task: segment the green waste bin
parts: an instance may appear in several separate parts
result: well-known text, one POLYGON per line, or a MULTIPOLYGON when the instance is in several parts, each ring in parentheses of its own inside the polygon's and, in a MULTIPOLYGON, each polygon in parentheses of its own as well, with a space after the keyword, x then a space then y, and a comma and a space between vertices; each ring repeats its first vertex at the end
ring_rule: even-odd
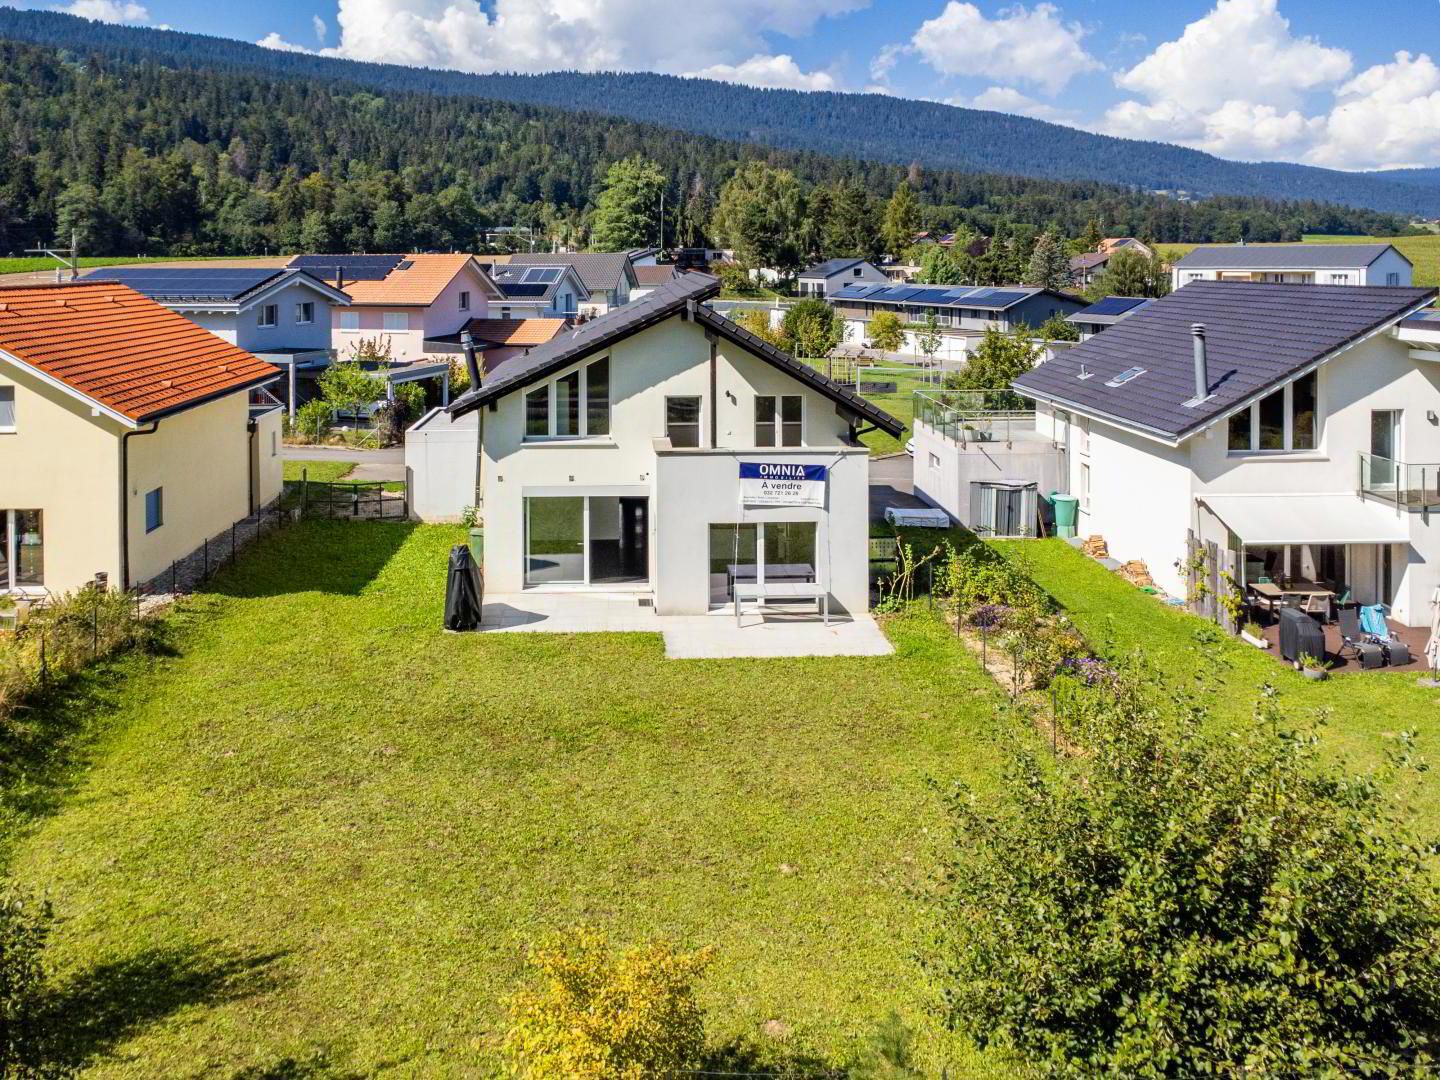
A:
POLYGON ((1051 499, 1055 514, 1056 530, 1056 536, 1063 538, 1073 538, 1076 534, 1076 526, 1078 507, 1078 499, 1074 496, 1052 492, 1051 499))

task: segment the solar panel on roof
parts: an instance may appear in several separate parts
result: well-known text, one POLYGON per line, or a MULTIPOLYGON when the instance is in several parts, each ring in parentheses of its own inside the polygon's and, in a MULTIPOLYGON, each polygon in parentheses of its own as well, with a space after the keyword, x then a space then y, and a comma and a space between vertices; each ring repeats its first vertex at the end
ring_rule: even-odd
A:
POLYGON ((290 268, 311 270, 327 278, 333 278, 338 270, 343 272, 344 278, 349 281, 382 280, 404 260, 398 255, 338 255, 296 255, 288 264, 290 268))
POLYGON ((966 298, 966 303, 984 307, 1006 307, 1025 298, 1028 294, 1024 292, 1010 290, 992 289, 985 289, 983 294, 966 298))
POLYGON ((507 297, 521 298, 526 297, 542 297, 547 290, 548 286, 544 285, 532 284, 504 283, 501 287, 507 297))
POLYGON ((1112 296, 1103 298, 1086 309, 1084 313, 1088 315, 1106 316, 1123 314, 1138 306, 1146 304, 1148 300, 1144 298, 1112 296))
POLYGON ((521 279, 523 283, 534 283, 549 284, 558 281, 564 269, 553 267, 539 267, 525 270, 521 279))
POLYGON ((182 297, 229 300, 249 291, 278 274, 274 268, 199 268, 191 269, 163 268, 120 267, 104 269, 87 274, 87 278, 117 280, 146 296, 174 298, 182 297))

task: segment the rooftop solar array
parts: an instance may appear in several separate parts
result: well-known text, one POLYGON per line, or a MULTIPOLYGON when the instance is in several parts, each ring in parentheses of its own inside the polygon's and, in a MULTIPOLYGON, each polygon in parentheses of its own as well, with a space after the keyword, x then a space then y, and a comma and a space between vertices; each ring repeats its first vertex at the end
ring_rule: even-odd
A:
POLYGON ((531 283, 548 284, 558 281, 563 272, 563 268, 553 267, 537 267, 524 270, 521 280, 525 283, 531 283))
POLYGON ((1148 298, 1136 297, 1108 296, 1101 299, 1084 310, 1079 314, 1102 316, 1110 316, 1121 315, 1149 302, 1148 298))
POLYGON ((384 280, 393 270, 408 268, 411 262, 398 255, 338 255, 300 255, 293 258, 287 266, 291 268, 308 270, 327 280, 335 278, 337 269, 343 272, 346 281, 384 280))
POLYGON ((116 280, 153 299, 190 299, 223 302, 233 301, 282 273, 274 268, 157 268, 138 266, 101 268, 85 274, 85 278, 116 280))
POLYGON ((543 297, 549 287, 542 284, 520 284, 508 282, 503 282, 500 286, 507 297, 519 298, 534 297, 543 297))
POLYGON ((990 287, 948 287, 905 285, 852 285, 833 293, 832 299, 851 299, 887 303, 1002 309, 1010 306, 1034 294, 1036 289, 1002 289, 990 287))

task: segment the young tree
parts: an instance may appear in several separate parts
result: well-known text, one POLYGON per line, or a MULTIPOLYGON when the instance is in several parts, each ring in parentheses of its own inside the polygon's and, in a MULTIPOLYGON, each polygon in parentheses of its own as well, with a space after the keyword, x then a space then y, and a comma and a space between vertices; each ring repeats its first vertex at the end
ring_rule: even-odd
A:
POLYGON ((794 174, 759 161, 751 161, 742 166, 722 188, 711 225, 711 231, 718 242, 733 249, 738 261, 749 267, 769 267, 786 274, 799 269, 800 250, 797 239, 797 229, 804 202, 802 190, 794 174))
POLYGON ((590 248, 597 251, 622 251, 639 247, 658 239, 658 225, 661 193, 666 186, 666 178, 656 163, 637 155, 614 162, 608 169, 598 197, 591 229, 590 248))
POLYGON ((381 346, 363 341, 356 344, 356 354, 352 360, 331 363, 316 381, 322 397, 332 410, 348 413, 358 419, 371 404, 386 397, 386 379, 365 367, 359 361, 368 357, 361 352, 367 348, 377 349, 381 346))
POLYGON ((827 254, 836 257, 852 257, 878 261, 884 245, 875 209, 870 196, 859 184, 843 181, 834 190, 832 211, 825 229, 827 254))
POLYGON ((951 286, 964 284, 963 276, 951 251, 937 244, 929 244, 924 247, 919 273, 915 279, 919 283, 951 286))
POLYGON ((512 1022, 501 1046, 514 1074, 534 1080, 650 1080, 681 1075, 698 1066, 705 1044, 703 1013, 693 988, 712 960, 713 949, 681 954, 659 941, 616 954, 602 933, 583 927, 563 935, 555 945, 532 951, 528 961, 541 977, 540 986, 521 990, 508 1000, 512 1022))
POLYGON ((899 259, 912 243, 920 221, 919 208, 909 183, 903 183, 896 188, 885 209, 882 225, 882 236, 886 253, 899 259))
POLYGON ((1111 256, 1104 271, 1086 294, 1095 299, 1111 295, 1142 297, 1157 297, 1165 295, 1170 291, 1170 275, 1167 267, 1158 256, 1148 257, 1129 249, 1120 249, 1111 256))
POLYGON ((928 372, 935 367, 935 357, 943 343, 943 339, 939 326, 937 317, 933 311, 929 311, 921 328, 916 333, 916 344, 925 359, 925 366, 928 372))
POLYGON ((818 299, 804 299, 793 305, 787 310, 781 325, 781 336, 789 350, 798 358, 817 359, 828 357, 845 338, 844 322, 827 303, 818 299))
POLYGON ((1079 328, 1057 313, 1044 321, 1036 331, 1038 338, 1042 341, 1065 341, 1078 342, 1080 338, 1079 328))
POLYGON ((868 329, 870 345, 876 349, 889 352, 899 351, 904 343, 904 334, 903 325, 898 315, 890 311, 879 311, 871 318, 868 329))
POLYGON ((1053 290, 1062 290, 1070 286, 1071 276, 1068 252, 1064 243, 1058 235, 1051 231, 1047 231, 1038 237, 1033 248, 1024 280, 1025 284, 1053 290))
POLYGON ((1022 402, 1020 396, 1009 389, 1012 380, 1032 369, 1041 356, 1042 349, 1033 339, 1029 331, 1022 324, 1007 334, 995 329, 987 330, 978 346, 969 355, 963 368, 946 379, 946 388, 991 391, 986 396, 986 407, 992 409, 1019 408, 1022 402))
POLYGON ((786 348, 786 343, 782 333, 778 330, 771 327, 769 312, 754 309, 742 312, 736 320, 737 324, 746 330, 765 341, 780 348, 786 348))
POLYGON ((1380 776, 1347 776, 1323 755, 1315 731, 1293 731, 1267 689, 1251 722, 1216 727, 1193 692, 1163 700, 1154 673, 1101 671, 1092 690, 1067 679, 1067 733, 1084 751, 1044 765, 1022 750, 1008 769, 1008 806, 984 805, 957 789, 950 800, 956 838, 942 906, 943 945, 932 963, 951 1023, 982 1044, 1007 1049, 1059 1076, 1423 1076, 1434 1066, 1440 999, 1440 896, 1426 853, 1407 841, 1387 787, 1410 765, 1407 737, 1380 776))

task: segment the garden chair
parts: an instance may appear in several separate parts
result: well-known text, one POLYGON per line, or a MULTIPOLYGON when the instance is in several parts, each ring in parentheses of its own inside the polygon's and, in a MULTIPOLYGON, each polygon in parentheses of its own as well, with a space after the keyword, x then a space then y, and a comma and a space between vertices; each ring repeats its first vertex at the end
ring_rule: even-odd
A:
POLYGON ((1381 667, 1384 662, 1384 651, 1380 645, 1369 641, 1361 628, 1359 613, 1354 607, 1342 607, 1337 614, 1342 644, 1337 653, 1343 658, 1349 649, 1363 669, 1373 669, 1381 667))
POLYGON ((1363 607, 1360 612, 1361 628, 1371 641, 1380 646, 1391 666, 1403 666, 1412 662, 1408 648, 1399 638, 1392 634, 1385 617, 1383 604, 1363 607))

